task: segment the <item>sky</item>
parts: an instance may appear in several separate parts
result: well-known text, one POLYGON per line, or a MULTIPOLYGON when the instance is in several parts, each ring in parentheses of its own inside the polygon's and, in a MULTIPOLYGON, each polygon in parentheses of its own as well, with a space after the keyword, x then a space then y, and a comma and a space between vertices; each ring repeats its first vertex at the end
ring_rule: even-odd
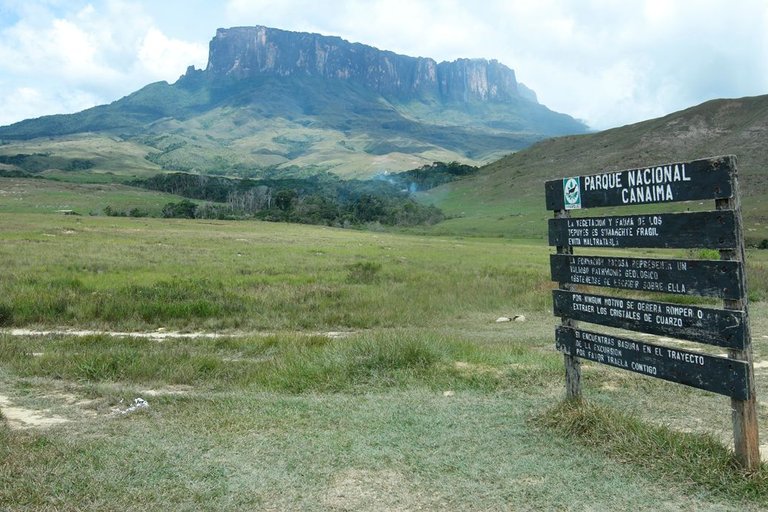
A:
POLYGON ((210 41, 218 28, 259 25, 335 36, 403 54, 450 61, 460 58, 493 58, 515 70, 518 80, 537 92, 539 101, 553 110, 575 116, 597 131, 657 117, 715 99, 768 94, 768 0, 197 0, 0 0, 0 125, 49 114, 69 113, 116 100, 156 81, 175 82, 190 65, 205 69, 210 41))

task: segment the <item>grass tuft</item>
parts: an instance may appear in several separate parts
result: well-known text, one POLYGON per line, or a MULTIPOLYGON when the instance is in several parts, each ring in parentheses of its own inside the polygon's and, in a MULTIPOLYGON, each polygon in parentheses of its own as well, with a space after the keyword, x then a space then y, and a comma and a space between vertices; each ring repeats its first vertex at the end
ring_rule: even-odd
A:
POLYGON ((712 435, 679 432, 663 426, 650 425, 617 411, 584 401, 564 401, 538 418, 544 426, 580 443, 601 451, 612 458, 639 466, 667 480, 682 485, 692 485, 726 498, 765 503, 768 499, 768 466, 764 462, 756 473, 748 474, 738 468, 733 453, 712 435))
POLYGON ((14 314, 13 316, 13 309, 9 305, 0 303, 0 327, 4 327, 11 326, 13 323, 14 314))
POLYGON ((382 267, 381 263, 371 262, 359 262, 349 265, 349 271, 346 279, 349 284, 372 284, 378 282, 380 278, 379 273, 382 267))

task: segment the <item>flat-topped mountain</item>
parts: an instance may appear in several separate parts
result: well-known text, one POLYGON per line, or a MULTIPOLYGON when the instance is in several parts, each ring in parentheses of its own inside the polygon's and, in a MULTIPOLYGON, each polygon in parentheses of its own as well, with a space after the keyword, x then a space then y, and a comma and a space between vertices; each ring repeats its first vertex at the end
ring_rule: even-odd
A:
POLYGON ((340 38, 306 33, 296 33, 262 27, 239 27, 219 30, 210 45, 209 61, 205 73, 212 78, 231 77, 240 80, 266 76, 305 76, 333 80, 341 80, 358 83, 388 98, 407 100, 431 98, 444 102, 464 103, 474 101, 508 102, 521 97, 536 103, 535 93, 517 83, 514 71, 494 60, 478 59, 459 59, 453 62, 438 62, 429 58, 404 56, 361 44, 352 44, 340 38))
POLYGON ((115 161, 106 161, 104 148, 126 168, 143 173, 164 169, 247 176, 292 172, 303 174, 323 171, 359 176, 413 168, 435 161, 487 162, 551 136, 586 132, 586 125, 566 115, 553 112, 537 102, 535 93, 517 81, 514 71, 495 60, 467 59, 438 63, 430 58, 405 56, 329 36, 292 32, 259 26, 219 29, 211 42, 206 70, 189 69, 176 83, 157 82, 112 103, 73 114, 40 117, 0 128, 1 153, 8 156, 30 152, 58 155, 53 147, 64 145, 93 171, 114 171, 115 161))

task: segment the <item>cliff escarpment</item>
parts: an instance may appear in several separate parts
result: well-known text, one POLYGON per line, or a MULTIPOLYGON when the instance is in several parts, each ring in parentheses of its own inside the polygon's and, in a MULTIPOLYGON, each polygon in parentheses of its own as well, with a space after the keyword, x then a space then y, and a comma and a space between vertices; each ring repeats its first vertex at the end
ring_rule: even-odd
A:
POLYGON ((425 97, 435 98, 443 102, 465 102, 473 100, 497 102, 509 101, 516 98, 534 99, 529 95, 520 95, 514 71, 496 60, 476 59, 459 59, 455 61, 438 63, 430 58, 404 56, 358 43, 350 43, 340 38, 308 33, 297 33, 260 26, 219 29, 211 42, 206 74, 213 79, 225 77, 243 80, 260 76, 304 76, 348 81, 360 84, 384 96, 404 100, 425 97))

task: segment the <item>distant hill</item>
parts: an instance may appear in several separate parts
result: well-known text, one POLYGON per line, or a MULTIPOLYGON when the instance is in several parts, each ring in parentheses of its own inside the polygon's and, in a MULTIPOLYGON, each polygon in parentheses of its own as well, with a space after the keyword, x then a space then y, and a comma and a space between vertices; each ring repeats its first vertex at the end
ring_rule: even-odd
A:
MULTIPOLYGON (((102 105, 75 114, 47 116, 0 127, 0 153, 6 157, 35 154, 40 166, 42 157, 78 159, 77 170, 82 173, 137 171, 170 170, 252 177, 289 172, 303 174, 326 170, 345 176, 364 176, 386 171, 409 170, 434 161, 487 162, 551 136, 587 132, 587 126, 566 115, 553 112, 537 102, 535 93, 517 81, 514 71, 495 60, 469 59, 438 63, 428 58, 403 56, 339 38, 260 27, 219 29, 210 44, 209 60, 205 70, 190 68, 175 84, 155 83, 108 105, 102 105), (105 148, 114 158, 105 158, 105 148)), ((50 161, 51 169, 65 172, 68 162, 50 161)))
POLYGON ((560 137, 543 141, 484 167, 472 177, 433 189, 425 198, 440 207, 449 215, 457 216, 439 229, 454 232, 543 237, 546 231, 546 219, 552 215, 544 209, 544 180, 593 173, 733 153, 737 158, 747 237, 753 239, 768 238, 768 152, 764 149, 768 138, 768 95, 736 99, 715 100, 656 119, 592 134, 560 137))

